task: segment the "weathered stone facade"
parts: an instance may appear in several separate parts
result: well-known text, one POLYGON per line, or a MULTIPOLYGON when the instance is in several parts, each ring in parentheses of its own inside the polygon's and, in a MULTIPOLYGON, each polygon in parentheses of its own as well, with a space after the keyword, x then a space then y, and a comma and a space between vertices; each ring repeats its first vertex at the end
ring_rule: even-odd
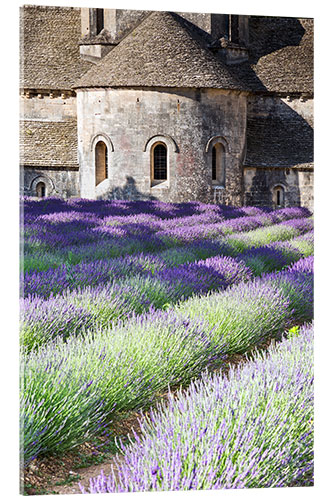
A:
POLYGON ((211 139, 223 143, 225 154, 226 183, 223 195, 224 202, 240 204, 242 200, 242 157, 244 153, 246 120, 246 96, 221 90, 209 89, 198 92, 193 89, 145 89, 134 89, 79 90, 77 94, 78 106, 78 127, 81 186, 81 196, 91 198, 103 196, 112 198, 117 197, 155 198, 177 202, 198 199, 209 202, 213 197, 211 170, 211 150, 209 146, 211 139), (151 177, 151 147, 158 141, 166 143, 168 151, 168 179, 164 182, 154 186, 151 177), (110 151, 109 158, 108 179, 95 187, 95 170, 94 147, 98 138, 106 143, 110 151), (235 113, 239 119, 234 120, 235 113))
POLYGON ((198 200, 238 205, 313 206, 313 23, 312 19, 276 18, 198 13, 194 14, 98 9, 26 6, 21 9, 21 170, 21 192, 33 196, 41 195, 78 196, 92 198, 158 199, 175 202, 198 200), (155 178, 155 164, 161 160, 165 171, 162 177, 155 178), (156 160, 154 151, 157 145, 165 151, 163 159, 156 160))
POLYGON ((287 168, 245 168, 244 173, 245 194, 244 199, 246 205, 267 206, 278 206, 275 196, 275 192, 278 187, 282 188, 284 195, 283 206, 306 206, 313 210, 313 172, 309 170, 295 168, 291 169, 287 168))
POLYGON ((267 205, 276 205, 274 191, 279 185, 284 193, 284 206, 304 205, 313 208, 313 99, 294 97, 261 96, 248 99, 247 132, 247 152, 244 164, 244 204, 267 205))
POLYGON ((20 146, 21 156, 21 167, 23 171, 21 175, 21 192, 27 195, 36 196, 36 187, 39 181, 45 185, 45 195, 50 196, 78 197, 80 193, 79 178, 79 166, 77 156, 77 121, 76 98, 71 92, 44 91, 35 95, 31 92, 22 93, 21 98, 20 146))
POLYGON ((56 196, 66 198, 79 197, 80 195, 79 170, 61 169, 57 168, 53 169, 51 168, 43 169, 37 167, 33 168, 26 168, 22 169, 21 178, 21 195, 36 196, 38 183, 43 183, 46 189, 45 196, 56 196))

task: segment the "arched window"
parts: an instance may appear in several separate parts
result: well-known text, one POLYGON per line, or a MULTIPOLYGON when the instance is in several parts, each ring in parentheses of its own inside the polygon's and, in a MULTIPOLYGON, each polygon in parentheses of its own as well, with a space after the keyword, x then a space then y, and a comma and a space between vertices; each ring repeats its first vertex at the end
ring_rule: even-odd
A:
POLYGON ((95 174, 96 186, 108 177, 108 149, 106 144, 102 141, 98 141, 95 148, 95 174))
POLYGON ((156 143, 152 149, 152 158, 151 156, 152 164, 152 183, 156 182, 157 183, 167 180, 167 146, 163 143, 156 143))
POLYGON ((212 184, 219 186, 225 186, 225 151, 223 145, 220 143, 216 143, 212 148, 212 184))
POLYGON ((217 175, 216 168, 216 148, 215 145, 212 149, 212 180, 215 181, 216 181, 216 173, 217 175))
POLYGON ((36 194, 38 198, 42 198, 46 196, 46 186, 44 182, 38 182, 36 186, 36 194))
POLYGON ((275 186, 273 190, 273 202, 275 206, 279 207, 283 207, 285 202, 285 190, 283 186, 275 186))

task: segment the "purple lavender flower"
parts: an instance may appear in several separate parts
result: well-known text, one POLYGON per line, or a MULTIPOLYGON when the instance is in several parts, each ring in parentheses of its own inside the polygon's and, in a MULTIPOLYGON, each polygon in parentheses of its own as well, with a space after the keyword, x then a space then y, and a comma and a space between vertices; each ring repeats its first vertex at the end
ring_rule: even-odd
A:
MULTIPOLYGON (((297 485, 311 485, 313 472, 313 331, 309 325, 301 329, 300 336, 289 340, 284 340, 276 347, 271 347, 267 354, 258 355, 243 366, 230 370, 227 377, 220 373, 204 374, 200 380, 192 382, 187 390, 169 394, 169 402, 162 402, 146 417, 141 420, 141 437, 126 446, 122 445, 123 459, 117 463, 117 473, 112 469, 109 478, 103 473, 90 481, 89 493, 151 491, 163 491, 201 489, 283 487, 297 485)), ((87 493, 82 486, 81 493, 87 493)))

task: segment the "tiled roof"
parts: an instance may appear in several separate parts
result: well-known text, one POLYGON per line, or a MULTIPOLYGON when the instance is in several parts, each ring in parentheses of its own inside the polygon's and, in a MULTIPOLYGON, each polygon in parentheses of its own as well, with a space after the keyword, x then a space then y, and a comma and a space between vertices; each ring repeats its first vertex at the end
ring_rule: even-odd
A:
POLYGON ((242 64, 237 68, 238 76, 254 90, 284 93, 300 93, 313 94, 313 19, 306 19, 267 17, 251 17, 249 23, 250 46, 249 55, 249 62, 242 64))
POLYGON ((74 81, 91 67, 91 63, 84 61, 80 58, 80 53, 78 44, 81 37, 81 13, 79 8, 58 7, 23 6, 21 10, 21 29, 20 48, 21 62, 20 87, 34 89, 71 89, 74 81))
POLYGON ((200 30, 177 14, 165 12, 152 12, 144 21, 131 32, 97 64, 93 67, 75 83, 74 88, 89 87, 112 87, 133 86, 215 88, 246 90, 246 86, 233 76, 231 72, 207 47, 206 37, 200 35, 200 30))
POLYGON ((313 19, 249 16, 249 63, 226 67, 207 47, 210 41, 209 35, 175 13, 152 12, 107 55, 96 65, 80 58, 79 46, 80 38, 80 8, 60 7, 24 6, 21 10, 21 70, 20 87, 34 89, 70 89, 74 86, 82 87, 105 86, 129 86, 204 87, 290 93, 313 93, 313 19))
POLYGON ((77 125, 76 120, 69 120, 62 122, 58 122, 25 120, 20 123, 20 164, 23 165, 38 167, 78 167, 77 150, 77 125))
POLYGON ((281 167, 297 167, 308 168, 313 167, 313 130, 312 126, 296 113, 292 113, 294 114, 288 118, 282 116, 252 117, 248 117, 247 122, 247 149, 244 166, 281 167))

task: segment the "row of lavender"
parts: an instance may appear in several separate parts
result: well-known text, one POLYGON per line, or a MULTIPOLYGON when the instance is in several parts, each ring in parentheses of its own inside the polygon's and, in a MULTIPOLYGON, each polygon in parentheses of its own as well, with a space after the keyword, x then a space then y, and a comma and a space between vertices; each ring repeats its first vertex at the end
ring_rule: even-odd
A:
MULTIPOLYGON (((119 277, 150 272, 163 271, 168 267, 173 267, 221 254, 235 257, 241 255, 247 261, 252 261, 256 255, 266 257, 265 262, 270 253, 281 267, 304 255, 304 245, 300 240, 292 241, 293 245, 281 244, 281 242, 313 230, 313 219, 305 217, 290 220, 271 226, 252 230, 244 229, 228 237, 219 236, 219 240, 201 240, 154 254, 144 253, 111 259, 95 259, 91 262, 85 262, 78 264, 74 264, 73 252, 69 251, 67 262, 61 266, 44 271, 30 271, 21 276, 24 287, 24 295, 40 295, 45 297, 52 294, 54 295, 65 289, 70 289, 109 282, 119 277), (273 242, 277 243, 267 247, 267 251, 260 253, 254 249, 265 246, 273 242)), ((261 266, 259 269, 254 269, 255 274, 272 270, 261 266)), ((309 233, 310 246, 305 244, 305 250, 312 250, 311 243, 311 237, 313 243, 313 233, 309 233)))
POLYGON ((42 454, 59 453, 76 446, 91 436, 105 432, 112 419, 121 418, 122 412, 149 406, 157 393, 171 385, 188 382, 205 368, 235 352, 243 352, 272 336, 280 337, 286 327, 312 319, 312 259, 299 259, 313 253, 312 220, 304 209, 267 210, 250 207, 238 208, 196 204, 173 205, 156 202, 94 202, 82 200, 63 201, 49 199, 41 202, 26 201, 25 219, 27 268, 22 306, 22 344, 22 444, 25 463, 42 454), (300 263, 281 272, 254 279, 255 275, 282 268, 298 259, 300 263))
MULTIPOLYGON (((129 317, 133 314, 140 314, 152 308, 161 309, 194 295, 202 295, 214 290, 222 290, 234 284, 249 280, 261 273, 280 269, 313 252, 313 235, 311 231, 288 242, 277 242, 240 253, 236 258, 218 255, 206 259, 169 267, 162 256, 149 254, 76 265, 69 269, 61 268, 26 275, 25 298, 21 300, 21 343, 31 350, 60 335, 64 339, 71 334, 77 334, 84 329, 107 326, 111 322, 129 317), (57 290, 58 295, 48 297, 57 290)), ((285 234, 285 226, 277 225, 272 227, 267 237, 268 241, 273 231, 280 236, 285 234)), ((312 223, 311 219, 301 222, 306 229, 312 223)))
POLYGON ((80 336, 70 335, 65 343, 59 339, 22 356, 22 423, 24 458, 26 463, 41 454, 59 452, 72 448, 85 441, 95 434, 101 434, 106 424, 120 416, 122 412, 149 406, 157 393, 171 385, 189 382, 206 367, 234 352, 242 353, 273 336, 280 338, 285 329, 295 324, 311 320, 313 316, 313 257, 308 257, 299 261, 285 270, 268 274, 254 280, 235 285, 221 292, 216 292, 204 297, 195 296, 165 311, 155 311, 120 322, 112 328, 94 328, 85 332, 80 336))
MULTIPOLYGON (((307 326, 299 331, 299 336, 284 340, 276 347, 271 347, 267 354, 258 356, 243 367, 229 370, 228 376, 205 374, 201 380, 192 383, 186 392, 170 393, 168 401, 161 404, 141 421, 141 437, 135 436, 134 442, 128 447, 120 446, 124 455, 108 477, 102 472, 98 477, 91 479, 89 493, 98 493, 202 489, 280 487, 312 485, 313 467, 313 326, 307 326)), ((87 492, 81 487, 82 494, 87 492)))
POLYGON ((220 238, 241 231, 246 231, 292 219, 310 216, 306 208, 289 208, 275 211, 250 207, 237 208, 197 204, 187 204, 173 205, 149 202, 121 202, 95 202, 80 200, 66 202, 59 200, 48 200, 44 202, 26 201, 24 215, 24 270, 45 270, 68 262, 72 265, 84 261, 123 256, 140 252, 162 252, 172 248, 195 243, 194 250, 199 242, 205 243, 207 239, 220 238), (134 210, 130 215, 124 215, 127 210, 134 210), (118 215, 120 205, 123 215, 118 215))

